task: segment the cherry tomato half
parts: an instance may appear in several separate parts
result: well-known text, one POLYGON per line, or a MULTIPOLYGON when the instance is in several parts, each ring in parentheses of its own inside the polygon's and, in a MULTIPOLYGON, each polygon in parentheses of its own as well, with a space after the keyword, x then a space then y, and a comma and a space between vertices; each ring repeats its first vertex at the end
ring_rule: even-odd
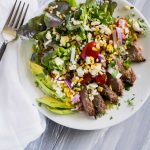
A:
POLYGON ((105 84, 106 82, 107 77, 106 76, 104 73, 103 75, 99 75, 95 77, 95 81, 98 83, 105 84))
POLYGON ((93 50, 94 46, 95 48, 97 43, 93 41, 93 42, 88 43, 84 48, 81 54, 81 58, 84 59, 87 57, 85 56, 91 56, 96 59, 97 57, 98 59, 99 51, 100 50, 93 50))

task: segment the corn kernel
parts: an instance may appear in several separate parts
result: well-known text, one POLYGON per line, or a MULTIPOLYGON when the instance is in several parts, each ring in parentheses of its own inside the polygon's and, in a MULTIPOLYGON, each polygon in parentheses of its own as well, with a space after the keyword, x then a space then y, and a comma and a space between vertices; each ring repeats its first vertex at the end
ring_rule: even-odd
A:
POLYGON ((106 50, 107 52, 112 53, 113 51, 113 46, 110 44, 108 44, 106 50))
POLYGON ((100 49, 100 48, 99 44, 96 44, 96 49, 100 49))
POLYGON ((100 35, 97 35, 96 37, 97 41, 100 41, 101 38, 100 35))
POLYGON ((134 40, 137 40, 138 38, 136 33, 133 34, 134 40))
POLYGON ((80 88, 74 88, 74 90, 78 91, 82 91, 81 90, 80 88))
POLYGON ((100 92, 104 91, 103 90, 103 89, 100 85, 98 88, 99 93, 100 92))
POLYGON ((68 102, 64 103, 68 106, 70 106, 72 105, 68 102))
POLYGON ((96 47, 92 47, 93 52, 94 51, 97 51, 97 48, 96 47))
POLYGON ((83 79, 84 78, 81 78, 77 81, 80 83, 83 79))
POLYGON ((90 56, 91 64, 94 64, 94 59, 95 58, 91 57, 90 56))

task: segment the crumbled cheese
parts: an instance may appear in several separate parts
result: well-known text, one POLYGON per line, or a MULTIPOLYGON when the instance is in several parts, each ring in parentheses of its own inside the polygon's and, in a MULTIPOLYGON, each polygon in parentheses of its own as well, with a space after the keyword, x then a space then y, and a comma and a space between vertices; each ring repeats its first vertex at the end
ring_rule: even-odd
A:
POLYGON ((61 36, 60 42, 61 46, 66 46, 67 42, 69 42, 69 37, 67 36, 61 36))
POLYGON ((94 100, 94 96, 91 94, 89 94, 89 98, 92 102, 94 100))
POLYGON ((52 37, 50 32, 49 30, 46 34, 46 39, 48 40, 52 40, 52 37))
POLYGON ((87 31, 91 31, 90 27, 88 25, 84 25, 84 30, 87 31))
POLYGON ((64 62, 61 58, 57 57, 55 58, 55 62, 57 66, 65 64, 64 63, 64 62))
POLYGON ((86 57, 85 61, 86 61, 87 64, 93 64, 94 62, 94 58, 92 57, 86 57))
POLYGON ((83 23, 82 21, 76 20, 73 18, 70 20, 72 21, 74 25, 79 25, 83 23))
POLYGON ((94 21, 90 23, 92 24, 90 25, 95 26, 100 24, 100 22, 98 21, 94 21))
POLYGON ((108 35, 111 35, 112 31, 105 25, 100 25, 100 29, 101 27, 100 32, 100 33, 104 34, 104 33, 108 35))
POLYGON ((129 34, 129 29, 127 27, 123 30, 125 30, 125 34, 129 34))
POLYGON ((88 69, 84 69, 84 72, 85 74, 89 72, 88 69))
POLYGON ((60 38, 60 35, 58 34, 56 34, 56 40, 57 42, 60 38))
POLYGON ((53 84, 52 86, 53 88, 59 96, 60 97, 62 98, 64 96, 64 92, 63 94, 62 90, 60 86, 57 85, 59 84, 53 84))
POLYGON ((82 67, 80 67, 77 69, 77 73, 79 77, 83 77, 84 73, 84 71, 82 67))
POLYGON ((93 27, 92 26, 91 31, 95 31, 96 29, 97 28, 93 27))
POLYGON ((71 61, 74 65, 75 63, 75 47, 72 47, 71 52, 70 63, 71 61))
POLYGON ((91 68, 91 72, 92 76, 94 76, 99 75, 97 74, 101 72, 101 65, 102 64, 98 63, 96 64, 91 68))
POLYGON ((90 33, 87 34, 88 42, 91 42, 92 40, 92 34, 90 33))
POLYGON ((79 42, 83 40, 82 39, 79 35, 76 35, 75 38, 75 40, 79 42))
POLYGON ((52 73, 57 76, 61 75, 60 74, 57 70, 53 70, 52 73))
POLYGON ((87 88, 88 89, 95 89, 99 86, 95 83, 92 83, 88 85, 87 88))
POLYGON ((98 89, 93 89, 91 93, 93 95, 98 95, 99 94, 97 90, 98 89))
POLYGON ((76 70, 77 67, 76 64, 74 64, 70 63, 69 66, 69 70, 76 70))
POLYGON ((90 57, 86 57, 86 62, 87 64, 91 64, 91 61, 90 57))

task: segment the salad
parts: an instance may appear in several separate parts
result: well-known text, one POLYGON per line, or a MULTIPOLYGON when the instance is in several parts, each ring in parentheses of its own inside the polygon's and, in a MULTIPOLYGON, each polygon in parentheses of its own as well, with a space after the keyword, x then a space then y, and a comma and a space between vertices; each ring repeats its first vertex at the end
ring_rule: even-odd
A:
MULTIPOLYGON (((36 99, 39 104, 45 107, 50 111, 57 114, 65 115, 81 111, 85 111, 89 116, 93 116, 96 118, 104 114, 108 108, 107 105, 117 105, 119 101, 118 98, 123 95, 123 90, 129 90, 131 86, 133 86, 136 79, 136 75, 131 66, 132 63, 138 63, 146 61, 142 54, 142 50, 138 43, 139 38, 146 35, 147 28, 144 22, 141 18, 136 18, 133 13, 125 17, 114 17, 113 14, 117 6, 116 2, 110 0, 106 1, 86 0, 86 2, 79 4, 74 0, 61 0, 57 1, 51 2, 41 15, 31 19, 27 24, 23 26, 19 32, 30 38, 34 39, 33 52, 30 63, 31 71, 35 78, 36 84, 45 94, 44 97, 36 99)), ((125 6, 126 11, 130 11, 135 8, 129 6, 125 6)))

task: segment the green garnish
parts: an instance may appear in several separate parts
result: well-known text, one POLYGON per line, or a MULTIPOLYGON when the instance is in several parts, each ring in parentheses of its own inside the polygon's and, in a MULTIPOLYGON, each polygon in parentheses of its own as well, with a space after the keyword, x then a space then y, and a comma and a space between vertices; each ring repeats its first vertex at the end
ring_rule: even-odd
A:
POLYGON ((132 86, 130 83, 126 82, 124 82, 124 86, 126 91, 129 91, 132 86))
POLYGON ((108 119, 112 120, 114 118, 112 116, 108 119))
POLYGON ((126 59, 123 64, 125 68, 125 69, 129 69, 131 65, 131 61, 128 59, 126 59))
POLYGON ((133 99, 134 101, 135 97, 132 98, 127 100, 127 103, 129 107, 130 107, 134 106, 133 99))

